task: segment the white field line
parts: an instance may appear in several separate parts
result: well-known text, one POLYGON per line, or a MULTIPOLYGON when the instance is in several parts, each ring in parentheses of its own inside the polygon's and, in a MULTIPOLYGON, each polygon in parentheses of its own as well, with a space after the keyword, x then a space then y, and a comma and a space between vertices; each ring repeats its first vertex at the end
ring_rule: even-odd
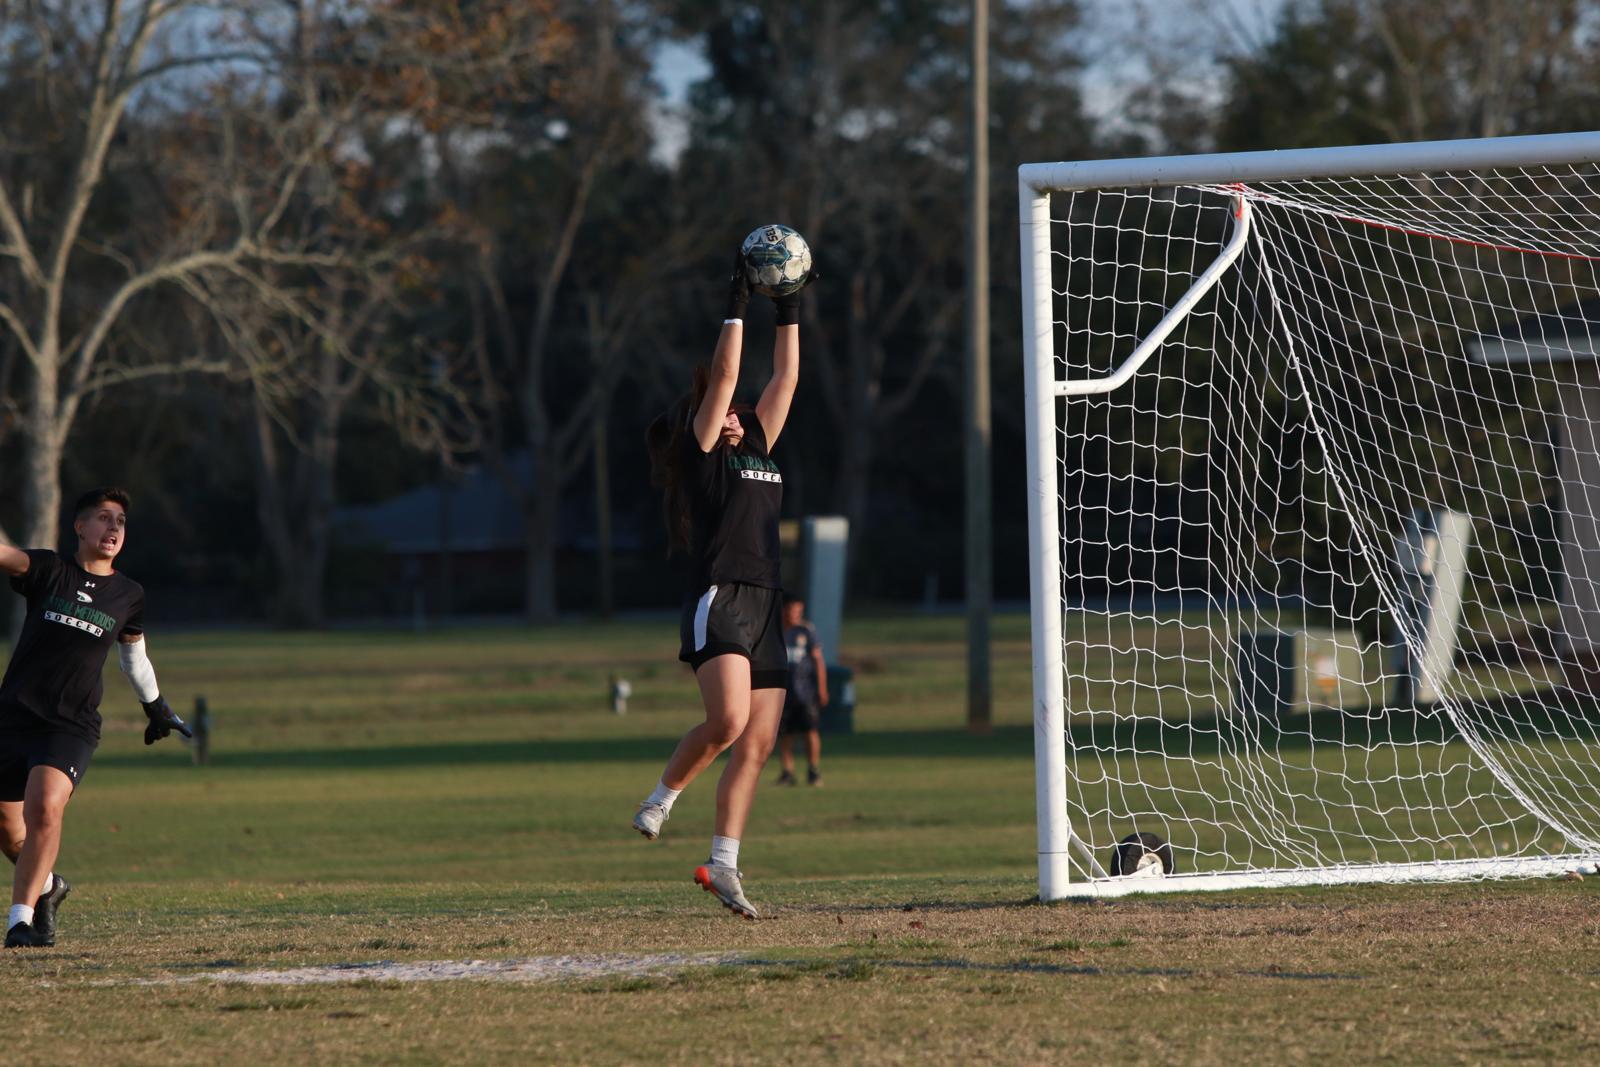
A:
POLYGON ((519 982, 590 980, 615 977, 652 977, 693 967, 725 965, 744 961, 744 957, 730 954, 662 954, 586 954, 495 960, 376 961, 285 969, 221 970, 207 973, 104 983, 150 985, 202 982, 264 986, 288 986, 376 981, 421 982, 465 980, 519 982))

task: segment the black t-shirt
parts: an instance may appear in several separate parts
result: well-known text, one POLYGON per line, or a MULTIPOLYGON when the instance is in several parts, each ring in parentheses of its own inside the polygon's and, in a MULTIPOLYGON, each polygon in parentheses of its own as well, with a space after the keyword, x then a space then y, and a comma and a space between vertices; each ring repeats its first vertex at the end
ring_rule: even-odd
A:
POLYGON ((803 622, 797 626, 785 627, 783 632, 789 666, 788 701, 795 703, 818 703, 820 696, 814 652, 819 646, 818 634, 810 623, 803 622))
POLYGON ((49 550, 29 550, 30 568, 22 575, 11 579, 12 588, 28 600, 24 626, 0 687, 0 732, 67 732, 97 743, 101 724, 102 673, 108 652, 122 635, 143 634, 143 587, 120 573, 102 576, 86 572, 74 560, 49 550))
POLYGON ((690 560, 692 593, 698 594, 709 585, 736 582, 776 589, 781 588, 778 525, 782 499, 782 478, 778 468, 769 457, 764 429, 754 413, 739 413, 744 435, 736 448, 720 444, 708 453, 702 452, 692 432, 684 435, 685 464, 691 509, 692 530, 690 560))

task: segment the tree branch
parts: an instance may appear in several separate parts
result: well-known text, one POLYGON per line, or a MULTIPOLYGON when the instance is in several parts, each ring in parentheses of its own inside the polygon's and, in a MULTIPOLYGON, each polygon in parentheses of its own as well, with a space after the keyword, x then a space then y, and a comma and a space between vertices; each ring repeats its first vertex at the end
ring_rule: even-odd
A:
POLYGON ((16 213, 4 181, 0 179, 0 232, 4 233, 10 242, 10 247, 0 252, 10 251, 19 261, 24 277, 30 284, 40 287, 44 286, 44 276, 19 218, 16 213))
POLYGON ((256 61, 265 66, 271 57, 249 50, 208 53, 203 55, 172 59, 146 67, 129 77, 124 85, 134 87, 174 71, 200 66, 248 61, 256 61))
POLYGON ((0 318, 18 340, 31 364, 38 369, 43 369, 42 357, 29 336, 21 319, 9 304, 0 302, 0 318))
POLYGON ((954 301, 947 301, 928 323, 927 330, 928 340, 920 352, 905 385, 893 396, 884 398, 879 405, 879 424, 883 425, 899 417, 908 409, 938 361, 938 357, 945 348, 949 321, 961 304, 954 301))
MULTIPOLYGON (((597 383, 586 390, 577 403, 568 409, 568 419, 558 430, 548 451, 562 463, 561 477, 563 481, 570 476, 567 466, 569 455, 575 444, 587 445, 590 440, 590 420, 599 403, 603 391, 597 383)), ((571 466, 575 469, 584 450, 579 448, 576 456, 571 457, 571 466)))
MULTIPOLYGON (((162 282, 211 267, 225 267, 237 262, 247 247, 241 243, 229 250, 196 252, 158 266, 126 280, 107 301, 78 346, 77 361, 71 376, 74 386, 79 390, 87 378, 100 348, 114 323, 130 300, 139 293, 162 282)), ((70 389, 62 394, 64 407, 71 395, 70 389)))
POLYGON ((125 366, 105 368, 84 383, 80 392, 86 396, 107 388, 124 384, 128 382, 162 376, 174 376, 192 373, 225 375, 234 369, 235 364, 227 360, 198 358, 189 360, 160 364, 149 364, 132 367, 125 366))
MULTIPOLYGON (((97 37, 91 99, 85 114, 85 139, 80 149, 66 198, 67 209, 47 257, 48 321, 54 322, 59 310, 66 267, 94 190, 103 173, 103 159, 120 117, 113 111, 108 115, 108 108, 115 95, 111 93, 113 60, 120 23, 121 3, 112 2, 104 4, 105 16, 97 37)), ((148 33, 152 27, 152 4, 141 10, 141 29, 148 33)))

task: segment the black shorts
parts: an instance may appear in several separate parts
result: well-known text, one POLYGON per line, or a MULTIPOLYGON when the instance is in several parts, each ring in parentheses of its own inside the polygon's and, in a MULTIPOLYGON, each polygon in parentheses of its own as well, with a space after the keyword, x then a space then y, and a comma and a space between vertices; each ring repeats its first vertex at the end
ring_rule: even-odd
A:
POLYGON ((819 730, 821 717, 820 705, 814 701, 796 701, 791 696, 785 704, 780 730, 781 734, 800 734, 819 730))
POLYGON ((22 801, 31 769, 40 765, 53 767, 68 775, 75 788, 82 780, 96 747, 95 743, 73 734, 62 732, 36 733, 0 733, 0 802, 22 801))
POLYGON ((713 657, 728 654, 743 655, 750 661, 752 689, 786 688, 788 681, 787 655, 782 633, 781 608, 781 590, 739 583, 711 585, 701 596, 685 599, 680 620, 680 659, 696 669, 713 657))

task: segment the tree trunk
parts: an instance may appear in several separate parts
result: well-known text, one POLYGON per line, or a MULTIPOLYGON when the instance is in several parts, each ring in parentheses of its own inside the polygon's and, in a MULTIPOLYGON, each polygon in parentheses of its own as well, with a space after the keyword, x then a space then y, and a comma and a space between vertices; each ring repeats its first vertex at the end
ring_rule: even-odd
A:
POLYGON ((610 495, 608 451, 608 421, 603 412, 594 419, 593 456, 596 503, 596 558, 598 581, 598 611, 601 618, 608 620, 614 616, 614 566, 612 536, 612 513, 610 495))
POLYGON ((65 438, 65 429, 57 418, 59 399, 56 352, 47 352, 40 365, 34 368, 23 429, 25 478, 21 529, 25 548, 58 548, 62 499, 60 470, 65 438))
POLYGON ((322 576, 309 567, 291 569, 281 575, 274 598, 274 620, 283 629, 318 629, 324 623, 322 576))
POLYGON ((560 491, 554 463, 537 462, 533 473, 536 481, 529 494, 530 506, 525 514, 525 535, 526 557, 525 590, 526 618, 532 624, 541 625, 554 623, 557 617, 556 573, 555 560, 558 536, 560 491))
MULTIPOLYGON (((875 445, 874 437, 866 416, 851 419, 845 428, 846 442, 839 462, 835 506, 848 519, 852 536, 859 536, 865 531, 870 492, 870 481, 875 445)), ((861 552, 853 551, 849 554, 852 570, 855 561, 863 557, 861 552)))
POLYGON ((284 470, 273 420, 258 397, 255 408, 254 463, 257 486, 257 511, 277 581, 271 604, 275 624, 288 629, 320 628, 325 622, 324 586, 329 547, 341 403, 335 398, 324 398, 306 451, 297 454, 294 474, 284 470))
POLYGON ((528 621, 536 625, 546 625, 555 622, 555 538, 557 534, 557 510, 560 505, 560 494, 547 490, 542 482, 533 492, 533 506, 526 512, 525 541, 528 557, 526 565, 526 605, 528 609, 528 621))
MULTIPOLYGON (((23 421, 22 440, 24 490, 19 548, 61 548, 60 524, 62 503, 61 465, 65 441, 65 428, 57 421, 58 395, 57 363, 53 350, 33 372, 28 391, 27 408, 23 421)), ((13 596, 8 615, 12 643, 19 638, 27 604, 19 598, 13 596)))

